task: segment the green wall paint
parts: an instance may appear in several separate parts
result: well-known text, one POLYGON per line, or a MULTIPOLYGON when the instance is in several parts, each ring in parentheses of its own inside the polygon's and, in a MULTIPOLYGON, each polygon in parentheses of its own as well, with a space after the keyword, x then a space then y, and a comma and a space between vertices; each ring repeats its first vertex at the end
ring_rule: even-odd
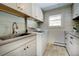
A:
POLYGON ((16 22, 18 26, 19 27, 18 32, 21 33, 25 32, 25 23, 24 18, 18 17, 7 13, 1 12, 0 13, 0 36, 3 36, 12 34, 12 26, 13 22, 16 22))

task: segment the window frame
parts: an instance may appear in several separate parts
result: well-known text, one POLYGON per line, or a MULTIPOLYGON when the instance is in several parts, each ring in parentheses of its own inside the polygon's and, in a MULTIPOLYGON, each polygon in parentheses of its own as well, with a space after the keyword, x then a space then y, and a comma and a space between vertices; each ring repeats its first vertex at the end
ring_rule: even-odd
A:
POLYGON ((49 16, 48 25, 49 27, 61 27, 62 25, 62 18, 62 14, 55 14, 57 15, 53 15, 49 16), (50 20, 50 17, 54 17, 55 16, 56 17, 57 16, 60 15, 61 17, 60 16, 61 19, 58 21, 60 21, 60 25, 54 26, 56 25, 52 25, 50 26, 50 22, 53 21, 57 21, 55 20, 50 20))

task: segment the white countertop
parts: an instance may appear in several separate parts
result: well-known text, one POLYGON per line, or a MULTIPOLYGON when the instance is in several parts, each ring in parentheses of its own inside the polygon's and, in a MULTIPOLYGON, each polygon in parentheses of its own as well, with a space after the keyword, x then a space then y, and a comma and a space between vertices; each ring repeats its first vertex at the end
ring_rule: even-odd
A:
POLYGON ((65 32, 68 33, 78 38, 79 38, 79 33, 73 32, 65 32))
POLYGON ((32 34, 22 36, 9 39, 4 40, 0 40, 0 46, 6 44, 19 40, 22 40, 20 39, 24 38, 36 35, 36 33, 30 33, 32 34))

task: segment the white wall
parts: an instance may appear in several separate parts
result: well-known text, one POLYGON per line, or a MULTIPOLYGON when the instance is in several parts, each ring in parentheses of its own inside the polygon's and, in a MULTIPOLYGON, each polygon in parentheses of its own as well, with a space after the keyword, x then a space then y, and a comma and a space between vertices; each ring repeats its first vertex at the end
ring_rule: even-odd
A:
POLYGON ((60 8, 59 8, 45 12, 44 15, 45 13, 45 21, 42 27, 43 29, 47 29, 48 31, 48 42, 50 43, 57 42, 64 43, 64 31, 71 31, 71 6, 65 6, 60 8), (49 27, 48 24, 48 17, 52 15, 56 15, 57 14, 62 14, 62 26, 60 27, 49 27))

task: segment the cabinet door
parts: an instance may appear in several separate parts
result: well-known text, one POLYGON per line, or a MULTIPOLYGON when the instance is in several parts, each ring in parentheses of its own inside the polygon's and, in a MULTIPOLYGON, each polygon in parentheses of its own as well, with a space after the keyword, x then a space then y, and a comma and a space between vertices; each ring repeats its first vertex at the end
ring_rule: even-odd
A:
POLYGON ((36 14, 37 18, 39 21, 43 21, 43 16, 41 8, 37 5, 36 8, 36 14))
POLYGON ((34 41, 27 43, 16 49, 6 54, 5 56, 36 56, 36 41, 34 39, 34 41))
POLYGON ((79 3, 75 3, 74 5, 73 3, 73 18, 77 17, 78 15, 79 17, 79 3))
POLYGON ((67 47, 68 51, 71 56, 78 56, 79 54, 79 50, 78 52, 79 47, 78 44, 79 46, 78 39, 72 35, 68 35, 68 40, 67 47))
POLYGON ((17 3, 2 3, 5 5, 16 10, 17 10, 17 3))
POLYGON ((4 56, 24 56, 25 54, 25 49, 24 51, 25 47, 25 46, 25 45, 18 48, 13 51, 12 51, 9 53, 4 56))
POLYGON ((79 43, 79 39, 73 36, 72 37, 72 46, 73 46, 71 50, 72 50, 72 55, 75 56, 79 56, 79 45, 78 47, 79 43))
POLYGON ((29 56, 36 56, 36 41, 35 40, 31 42, 30 41, 27 45, 26 43, 26 55, 29 56))
POLYGON ((18 3, 17 6, 20 10, 21 11, 27 15, 31 16, 32 14, 32 4, 30 3, 18 3))
POLYGON ((40 8, 40 13, 41 17, 40 15, 40 20, 43 21, 43 13, 41 9, 40 8))
POLYGON ((25 7, 24 6, 24 11, 27 15, 32 16, 32 3, 23 3, 25 7))
POLYGON ((32 15, 32 4, 30 3, 2 3, 5 5, 14 9, 24 13, 30 16, 32 15))
POLYGON ((38 20, 41 21, 43 21, 43 14, 41 8, 36 4, 32 4, 32 16, 38 20))
POLYGON ((40 21, 43 21, 43 13, 40 7, 38 7, 38 17, 40 21))
POLYGON ((36 4, 34 3, 32 3, 32 17, 36 18, 37 17, 36 12, 36 4))

